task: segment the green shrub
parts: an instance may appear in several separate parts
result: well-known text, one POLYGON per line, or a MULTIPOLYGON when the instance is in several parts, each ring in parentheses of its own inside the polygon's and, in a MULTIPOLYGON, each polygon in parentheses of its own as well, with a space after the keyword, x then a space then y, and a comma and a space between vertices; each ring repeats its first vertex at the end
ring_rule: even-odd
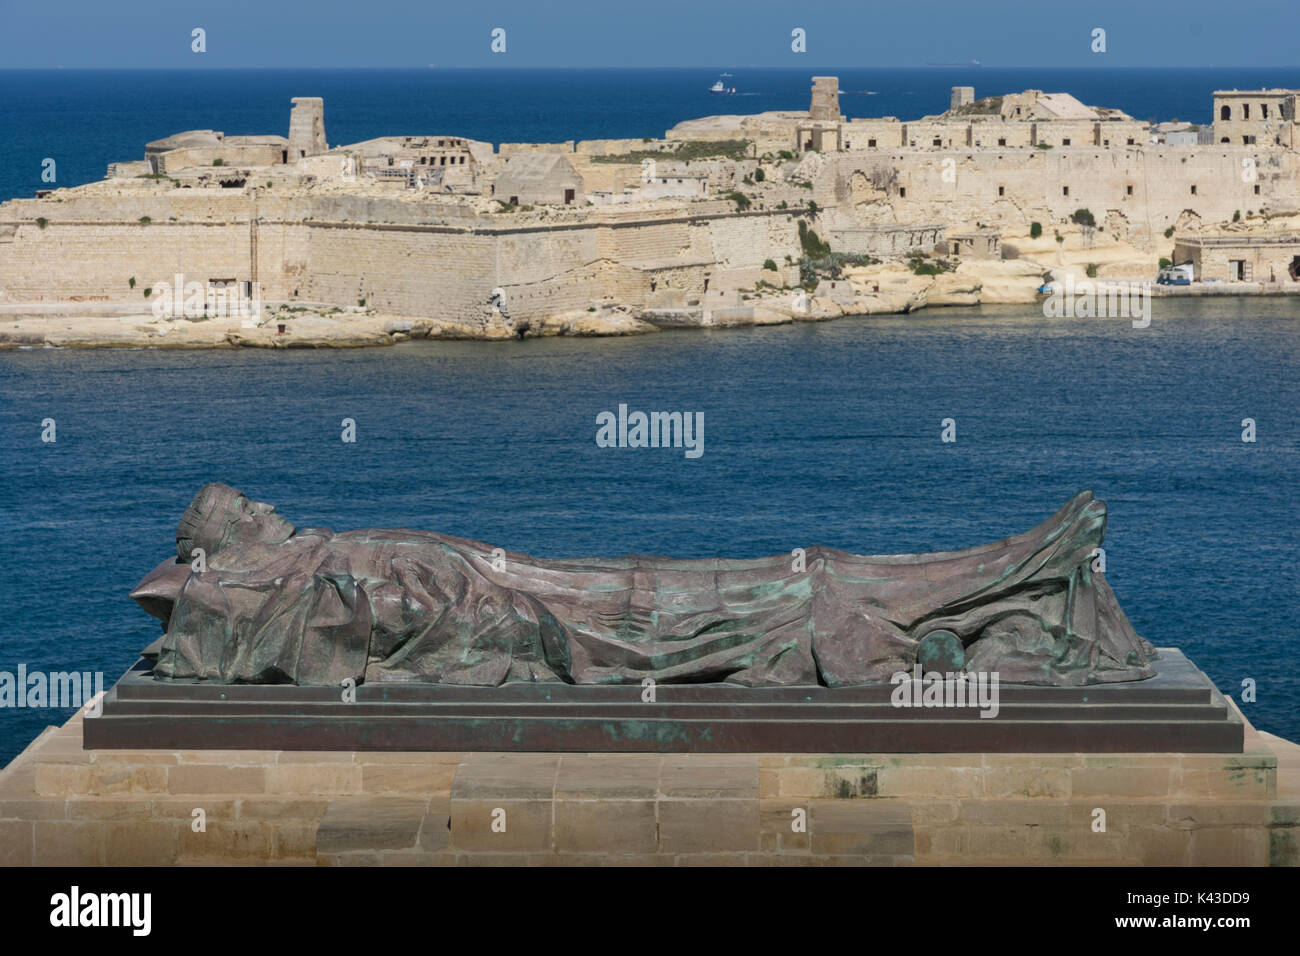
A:
POLYGON ((35 221, 40 229, 44 230, 48 224, 48 219, 42 217, 38 217, 35 221))
POLYGON ((1086 267, 1086 274, 1088 278, 1096 278, 1098 273, 1098 266, 1094 263, 1089 263, 1086 267))
POLYGON ((777 271, 777 265, 771 258, 764 260, 763 267, 764 270, 777 271))
POLYGON ((136 285, 136 281, 135 277, 130 277, 128 281, 129 285, 129 288, 134 289, 136 285))
POLYGON ((1163 269, 1172 266, 1172 262, 1169 258, 1161 257, 1158 263, 1158 268, 1163 269))
POLYGON ((1089 227, 1095 228, 1096 224, 1095 218, 1089 209, 1081 208, 1075 211, 1071 217, 1071 221, 1079 225, 1089 227))
POLYGON ((738 191, 732 190, 724 196, 734 202, 738 211, 743 211, 747 209, 751 206, 751 199, 743 193, 738 191))
MULTIPOLYGON (((719 157, 734 160, 746 159, 751 145, 749 140, 696 141, 680 143, 671 150, 637 150, 624 154, 613 154, 591 157, 592 161, 600 163, 638 164, 645 158, 655 159, 675 158, 687 161, 698 159, 719 157)), ((644 138, 643 142, 651 141, 644 138)))
POLYGON ((1240 209, 1234 212, 1232 219, 1233 222, 1237 222, 1241 219, 1241 214, 1240 209))
POLYGON ((821 241, 816 232, 808 228, 807 221, 800 219, 798 228, 801 246, 806 256, 821 258, 831 255, 831 250, 829 245, 821 241))
POLYGON ((143 289, 143 294, 144 298, 148 299, 151 295, 152 291, 152 287, 143 289))
POLYGON ((147 216, 141 216, 138 221, 141 225, 147 225, 152 222, 151 217, 147 216))
POLYGON ((224 159, 218 158, 213 160, 212 165, 213 167, 220 166, 224 166, 224 159))
POLYGON ((763 168, 757 168, 754 173, 753 177, 756 182, 765 182, 765 174, 763 168))
POLYGON ((1167 238, 1171 238, 1175 231, 1172 225, 1165 230, 1164 235, 1167 238))
POLYGON ((1036 221, 1031 223, 1030 230, 1030 237, 1035 239, 1041 237, 1043 230, 1042 224, 1036 221))

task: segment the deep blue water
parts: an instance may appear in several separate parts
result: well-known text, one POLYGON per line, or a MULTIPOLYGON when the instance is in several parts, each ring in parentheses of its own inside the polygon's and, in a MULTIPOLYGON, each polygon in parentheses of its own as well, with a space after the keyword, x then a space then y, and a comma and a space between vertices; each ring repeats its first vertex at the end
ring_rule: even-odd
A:
MULTIPOLYGON (((861 552, 911 552, 975 546, 1032 527, 1080 489, 1091 488, 1109 505, 1108 578, 1137 629, 1158 645, 1179 645, 1229 694, 1252 677, 1260 699, 1245 710, 1260 728, 1300 738, 1298 516, 1300 512, 1300 309, 1294 300, 1256 299, 1156 302, 1153 327, 1137 331, 1124 321, 1047 320, 1033 307, 963 309, 772 328, 673 332, 629 339, 409 344, 377 350, 192 352, 31 350, 0 353, 0 668, 97 669, 114 679, 157 634, 157 625, 126 597, 138 578, 173 551, 176 519, 201 484, 220 479, 274 504, 301 527, 425 527, 544 556, 659 554, 757 556, 820 543, 861 552), (705 455, 690 461, 679 450, 601 449, 595 445, 596 415, 621 403, 637 408, 705 412, 705 455), (956 419, 958 442, 940 443, 940 421, 956 419), (40 421, 57 420, 57 444, 40 442, 40 421), (357 420, 357 444, 339 441, 344 417, 357 420), (1258 442, 1240 441, 1246 416, 1258 422, 1258 442)), ((8 759, 60 713, 0 710, 0 759, 8 759)))
MULTIPOLYGON (((447 531, 538 554, 763 555, 817 542, 863 552, 917 551, 971 546, 1031 527, 1084 486, 1111 504, 1107 574, 1133 623, 1155 643, 1180 645, 1229 693, 1247 676, 1259 682, 1259 701, 1247 711, 1260 728, 1300 737, 1300 683, 1296 678, 1300 472, 1300 303, 1273 300, 1159 303, 1151 330, 1108 321, 1046 321, 1035 308, 957 310, 766 329, 670 333, 637 339, 412 344, 385 350, 310 352, 0 351, 0 654, 0 668, 99 669, 113 680, 157 630, 125 594, 170 549, 179 512, 203 482, 222 479, 274 504, 299 524, 346 528, 402 525, 447 531), (705 412, 705 456, 595 448, 595 415, 618 406, 705 412), (338 441, 341 418, 358 420, 358 444, 338 441), (957 419, 959 442, 939 443, 939 421, 957 419), (1243 417, 1260 423, 1256 445, 1239 441, 1243 417), (57 419, 57 444, 38 440, 43 418, 57 419)), ((41 189, 41 159, 56 158, 59 186, 99 179, 109 161, 141 158, 145 141, 197 126, 237 133, 286 132, 290 96, 323 95, 331 144, 391 133, 453 132, 491 141, 657 136, 679 120, 712 113, 806 108, 811 74, 839 74, 846 114, 915 117, 946 109, 950 85, 974 84, 978 96, 1038 86, 1147 118, 1210 121, 1210 91, 1221 87, 1300 86, 1300 70, 872 70, 732 70, 743 97, 710 96, 717 70, 535 71, 0 71, 0 199, 41 189)), ((0 709, 0 760, 7 760, 61 712, 0 709)))
POLYGON ((1070 92, 1091 105, 1118 107, 1141 119, 1211 121, 1211 92, 1216 88, 1300 87, 1300 69, 995 69, 991 68, 879 69, 811 66, 799 69, 734 70, 730 80, 743 94, 724 98, 707 93, 719 69, 542 70, 53 70, 0 72, 0 201, 48 187, 40 178, 43 158, 56 159, 59 186, 77 185, 103 177, 108 162, 143 158, 144 143, 185 129, 212 128, 231 134, 286 133, 291 96, 324 96, 328 142, 335 145, 391 134, 450 133, 492 142, 657 136, 679 121, 713 113, 807 108, 812 74, 839 75, 842 111, 850 117, 892 115, 909 120, 947 110, 952 85, 974 85, 978 97, 1032 88, 1070 92))

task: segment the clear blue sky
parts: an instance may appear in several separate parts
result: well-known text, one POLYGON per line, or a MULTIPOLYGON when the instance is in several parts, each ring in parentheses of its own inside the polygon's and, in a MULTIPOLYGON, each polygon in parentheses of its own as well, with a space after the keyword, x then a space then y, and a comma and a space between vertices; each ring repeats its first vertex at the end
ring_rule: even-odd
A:
POLYGON ((937 62, 979 60, 987 66, 1162 67, 1298 65, 1296 0, 1102 0, 1065 4, 1055 0, 967 0, 960 2, 849 0, 561 0, 175 0, 0 0, 0 67, 538 67, 689 66, 693 67, 920 66, 937 62), (493 27, 506 29, 506 53, 494 55, 489 48, 493 27), (206 29, 207 52, 190 52, 192 28, 206 29), (807 31, 807 53, 791 52, 791 29, 807 31), (1092 29, 1106 29, 1106 53, 1091 52, 1092 29))

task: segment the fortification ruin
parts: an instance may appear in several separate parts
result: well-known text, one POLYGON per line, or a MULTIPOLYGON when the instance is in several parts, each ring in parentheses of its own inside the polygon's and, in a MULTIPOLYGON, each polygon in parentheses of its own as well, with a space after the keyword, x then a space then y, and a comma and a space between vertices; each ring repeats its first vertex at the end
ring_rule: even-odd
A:
MULTIPOLYGON (((843 117, 836 77, 813 77, 809 109, 687 120, 655 139, 493 145, 450 134, 393 136, 329 148, 322 99, 294 97, 287 135, 230 136, 214 130, 189 130, 146 145, 143 160, 113 163, 104 181, 0 205, 0 301, 8 303, 137 302, 160 279, 179 273, 211 282, 257 283, 265 300, 386 310, 392 314, 441 318, 484 329, 618 304, 651 315, 708 309, 707 296, 812 286, 800 269, 810 231, 835 252, 889 258, 945 247, 956 256, 997 259, 1007 254, 1001 235, 1075 228, 1083 211, 1098 231, 1155 253, 1243 214, 1283 215, 1298 206, 1297 90, 1216 91, 1213 142, 1179 145, 1119 110, 1085 105, 1069 94, 1030 90, 977 99, 973 87, 954 87, 947 112, 911 120, 843 117)), ((1288 264, 1271 270, 1279 282, 1296 282, 1288 264)))

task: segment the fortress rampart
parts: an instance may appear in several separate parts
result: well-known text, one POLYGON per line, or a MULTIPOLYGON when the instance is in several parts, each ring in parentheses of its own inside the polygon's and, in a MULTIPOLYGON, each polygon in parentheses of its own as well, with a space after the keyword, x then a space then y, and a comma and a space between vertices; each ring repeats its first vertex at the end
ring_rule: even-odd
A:
POLYGON ((296 98, 287 138, 191 130, 146 145, 146 161, 115 164, 109 181, 0 205, 0 303, 107 302, 145 306, 146 292, 182 273, 189 282, 256 284, 263 301, 367 309, 497 331, 565 314, 619 305, 635 310, 708 308, 720 294, 737 307, 735 292, 817 287, 798 228, 802 217, 836 252, 894 258, 943 248, 976 257, 975 244, 952 241, 959 234, 976 236, 984 259, 1010 253, 999 235, 1025 236, 1036 222, 1049 237, 1082 230, 1087 249, 1099 234, 1154 260, 1174 249, 1171 241, 1232 220, 1286 216, 1300 210, 1300 153, 1292 147, 1296 91, 1216 92, 1218 142, 1184 146, 1152 142, 1147 126, 1116 110, 1086 106, 1068 94, 1031 90, 976 101, 968 88, 955 89, 949 113, 905 121, 892 117, 844 120, 835 77, 815 77, 810 110, 707 117, 680 123, 665 138, 488 144, 450 135, 389 137, 328 149, 321 99, 296 98))
POLYGON ((88 196, 53 205, 37 200, 13 201, 0 210, 0 271, 4 301, 142 301, 143 291, 182 273, 189 281, 258 281, 263 299, 367 306, 398 314, 484 323, 493 319, 485 307, 494 289, 503 289, 510 318, 531 320, 604 302, 647 303, 672 288, 692 293, 754 281, 766 260, 800 254, 794 211, 737 212, 729 203, 713 200, 678 209, 577 211, 567 222, 517 221, 515 216, 477 214, 452 205, 434 215, 417 204, 380 198, 320 197, 263 198, 218 189, 120 198, 88 196))

